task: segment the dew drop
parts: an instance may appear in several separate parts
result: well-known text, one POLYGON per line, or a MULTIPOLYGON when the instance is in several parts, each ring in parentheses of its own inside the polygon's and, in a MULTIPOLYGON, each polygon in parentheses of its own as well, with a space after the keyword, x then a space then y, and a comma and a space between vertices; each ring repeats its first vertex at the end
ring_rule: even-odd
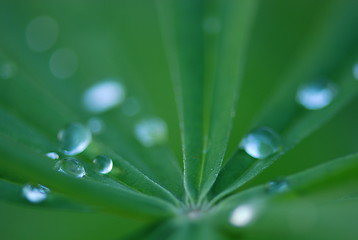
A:
POLYGON ((93 134, 98 134, 103 131, 104 125, 103 121, 101 119, 94 117, 88 120, 88 127, 93 134))
POLYGON ((253 207, 249 205, 243 205, 236 208, 235 208, 233 212, 231 213, 230 220, 229 220, 232 225, 236 227, 243 227, 247 225, 251 222, 254 217, 254 214, 255 212, 253 207))
POLYGON ((358 79, 358 63, 356 63, 353 68, 353 75, 357 81, 358 79))
POLYGON ((281 139, 279 135, 273 130, 269 128, 265 127, 261 127, 251 132, 247 135, 243 139, 240 144, 240 148, 245 149, 246 153, 255 158, 259 159, 263 159, 279 151, 281 147, 281 139))
POLYGON ((166 123, 161 119, 159 118, 151 118, 153 119, 149 119, 143 120, 136 125, 135 130, 135 134, 139 142, 146 147, 150 147, 164 143, 167 139, 167 133, 168 131, 166 123))
POLYGON ((287 191, 289 189, 289 185, 287 181, 285 180, 274 180, 276 181, 271 181, 267 183, 266 187, 268 192, 271 193, 281 193, 287 191))
POLYGON ((91 87, 84 93, 83 98, 83 102, 86 109, 91 112, 96 113, 100 113, 108 110, 123 102, 125 95, 125 89, 123 85, 117 81, 109 79, 102 82, 98 83, 91 87))
POLYGON ((35 185, 27 184, 23 186, 22 191, 23 196, 30 202, 33 203, 40 203, 47 199, 48 194, 50 191, 49 189, 41 185, 35 185))
POLYGON ((15 76, 17 69, 16 65, 10 62, 4 62, 0 67, 0 79, 7 80, 13 78, 15 76))
POLYGON ((133 116, 137 114, 140 110, 140 106, 139 102, 136 98, 132 97, 125 100, 121 109, 122 113, 127 116, 133 116))
POLYGON ((336 94, 336 88, 334 84, 330 82, 312 82, 314 83, 310 83, 306 84, 299 88, 296 97, 297 102, 307 109, 312 110, 316 110, 321 109, 327 106, 331 103, 334 98, 336 94))
POLYGON ((34 19, 28 24, 25 35, 26 35, 26 42, 31 50, 39 52, 47 50, 51 48, 55 43, 57 39, 59 31, 58 25, 55 19, 51 17, 47 16, 41 16, 34 19))
POLYGON ((204 20, 203 27, 205 32, 209 34, 216 34, 220 32, 221 28, 221 24, 218 18, 213 16, 209 17, 208 17, 204 20))
POLYGON ((87 147, 91 141, 91 133, 88 128, 85 127, 79 123, 71 123, 61 130, 59 131, 58 136, 63 152, 67 155, 75 155, 80 153, 84 151, 87 147))
POLYGON ((69 49, 65 48, 61 48, 61 49, 56 50, 51 56, 49 64, 50 69, 53 75, 57 78, 61 79, 65 79, 70 77, 74 74, 77 69, 78 65, 78 58, 76 53, 69 49))
POLYGON ((84 166, 82 165, 80 161, 75 158, 71 157, 69 157, 58 161, 55 166, 55 170, 56 169, 60 172, 79 178, 81 178, 86 174, 84 166))
POLYGON ((106 174, 110 172, 111 171, 113 167, 113 163, 112 159, 105 155, 98 155, 93 161, 93 163, 95 170, 102 174, 106 174))
POLYGON ((59 159, 59 155, 55 152, 49 152, 45 154, 47 155, 46 156, 50 158, 55 160, 58 159, 59 159))

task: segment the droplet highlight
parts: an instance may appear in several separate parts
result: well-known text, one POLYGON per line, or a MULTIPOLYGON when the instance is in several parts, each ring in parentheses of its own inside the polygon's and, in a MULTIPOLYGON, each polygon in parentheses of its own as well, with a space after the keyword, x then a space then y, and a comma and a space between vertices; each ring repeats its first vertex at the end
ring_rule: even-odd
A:
POLYGON ((22 189, 22 193, 25 199, 31 203, 36 203, 34 204, 40 203, 46 200, 50 191, 47 187, 41 185, 37 185, 25 184, 22 189))
POLYGON ((147 119, 143 120, 136 125, 135 130, 135 134, 137 139, 140 143, 146 147, 150 147, 162 144, 166 142, 167 140, 168 131, 166 123, 161 119, 159 118, 153 118, 151 119, 147 119))
POLYGON ((55 166, 55 170, 56 169, 60 172, 73 176, 77 178, 81 178, 86 175, 85 169, 81 162, 75 158, 71 157, 69 157, 58 161, 55 166))
POLYGON ((70 49, 64 48, 55 51, 51 56, 49 64, 50 69, 52 73, 56 78, 61 79, 66 79, 70 77, 76 72, 78 65, 78 58, 76 53, 70 49))
POLYGON ((267 183, 266 188, 269 193, 281 193, 285 192, 289 190, 289 185, 287 180, 281 179, 279 180, 271 181, 267 183))
POLYGON ((110 172, 111 171, 113 167, 113 163, 112 159, 105 155, 99 155, 93 160, 93 164, 96 171, 102 174, 106 174, 110 172))
POLYGON ((236 208, 235 208, 233 212, 232 212, 229 220, 232 225, 236 227, 243 227, 247 225, 253 220, 255 212, 253 207, 250 205, 243 205, 236 208))
POLYGON ((86 109, 91 112, 96 113, 101 113, 106 111, 122 103, 125 97, 125 89, 123 85, 117 81, 113 80, 106 80, 96 84, 91 87, 84 93, 83 98, 83 102, 86 109))
POLYGON ((86 127, 79 123, 71 123, 61 130, 60 130, 58 134, 58 138, 60 142, 62 151, 67 155, 75 155, 80 153, 84 151, 87 147, 91 141, 92 136, 90 130, 86 127))
POLYGON ((259 159, 263 159, 268 157, 279 151, 281 147, 281 139, 279 135, 273 130, 267 127, 261 127, 251 132, 247 135, 244 138, 241 142, 239 147, 245 150, 246 153, 255 158, 259 159))
POLYGON ((91 131, 94 134, 98 134, 102 132, 104 128, 104 124, 102 120, 98 118, 94 117, 88 120, 88 127, 91 131))
POLYGON ((51 48, 55 43, 57 39, 59 31, 58 25, 55 19, 49 16, 39 16, 31 21, 28 25, 26 29, 26 40, 27 44, 31 50, 39 52, 47 50, 51 48))
POLYGON ((55 152, 50 152, 46 153, 46 155, 47 157, 55 160, 59 159, 59 155, 55 152))
POLYGON ((316 110, 321 109, 327 106, 331 103, 334 98, 336 94, 336 85, 330 82, 325 82, 321 81, 323 82, 315 82, 306 84, 300 87, 297 92, 296 99, 298 103, 304 107, 309 110, 316 110))
POLYGON ((353 75, 356 80, 358 80, 358 63, 356 63, 353 68, 353 75))

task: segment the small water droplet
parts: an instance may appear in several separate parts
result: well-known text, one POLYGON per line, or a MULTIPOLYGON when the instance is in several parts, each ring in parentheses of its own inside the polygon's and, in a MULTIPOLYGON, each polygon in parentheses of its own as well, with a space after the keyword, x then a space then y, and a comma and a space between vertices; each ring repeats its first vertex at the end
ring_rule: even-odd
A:
POLYGON ((77 69, 78 65, 78 58, 76 53, 71 50, 66 48, 62 48, 55 51, 51 56, 49 64, 52 74, 57 78, 61 79, 65 79, 70 77, 74 74, 77 69))
POLYGON ((32 50, 40 52, 50 49, 55 43, 57 39, 59 31, 58 25, 55 19, 51 17, 47 16, 41 16, 33 19, 28 25, 26 31, 26 40, 28 45, 32 50))
POLYGON ((289 185, 287 181, 282 179, 281 180, 277 180, 268 182, 266 186, 268 192, 271 193, 281 193, 287 191, 289 189, 289 185))
POLYGON ((55 152, 49 152, 45 154, 47 155, 46 156, 50 158, 55 160, 58 159, 59 159, 59 155, 55 152))
POLYGON ((100 113, 108 110, 114 107, 119 104, 124 100, 125 94, 125 89, 123 85, 117 81, 109 79, 102 82, 98 83, 91 87, 84 93, 83 97, 83 101, 84 105, 88 111, 96 113, 100 113))
POLYGON ((61 130, 59 131, 58 136, 63 152, 67 155, 75 155, 80 153, 84 151, 87 147, 91 141, 91 133, 88 128, 85 127, 79 123, 71 123, 61 130))
POLYGON ((353 75, 357 81, 358 79, 358 63, 356 63, 353 68, 353 75))
POLYGON ((281 147, 281 139, 279 135, 273 130, 269 128, 265 127, 261 127, 251 132, 242 140, 240 144, 240 148, 245 149, 246 153, 255 158, 259 159, 263 159, 279 151, 281 147))
POLYGON ((8 62, 4 62, 6 63, 1 64, 0 69, 0 79, 8 80, 9 79, 13 78, 15 76, 17 69, 16 65, 14 63, 8 62))
POLYGON ((69 157, 58 161, 55 166, 55 170, 56 169, 60 172, 79 178, 81 178, 86 174, 84 166, 82 165, 80 161, 75 158, 71 157, 69 157))
POLYGON ((113 167, 113 163, 112 159, 105 155, 99 155, 93 160, 93 164, 95 168, 98 172, 102 174, 106 174, 110 172, 111 171, 113 167))
POLYGON ((36 185, 36 186, 29 184, 27 184, 23 186, 22 191, 23 196, 30 202, 33 203, 40 203, 47 199, 48 194, 50 191, 49 189, 41 185, 36 185))
POLYGON ((212 16, 211 17, 207 17, 204 21, 203 27, 205 32, 209 34, 216 34, 220 32, 221 30, 221 22, 220 24, 219 18, 212 16))
POLYGON ((103 131, 104 125, 103 121, 101 119, 94 117, 92 117, 92 118, 88 120, 88 128, 90 129, 92 133, 97 134, 98 134, 103 131))
POLYGON ((133 116, 137 114, 140 110, 140 105, 137 99, 133 97, 132 97, 125 100, 121 109, 122 113, 127 116, 133 116))
POLYGON ((167 139, 167 132, 168 132, 166 123, 161 119, 159 118, 151 118, 153 119, 149 119, 143 120, 136 125, 135 129, 135 133, 138 141, 143 145, 147 147, 150 147, 164 143, 167 139))
POLYGON ((331 103, 334 98, 336 94, 336 88, 334 84, 330 82, 326 82, 322 81, 321 82, 317 82, 309 83, 304 85, 299 88, 296 96, 297 102, 307 109, 312 110, 316 110, 321 109, 327 106, 331 103))
POLYGON ((235 210, 231 213, 230 220, 229 220, 232 225, 238 227, 243 227, 247 225, 253 220, 255 211, 253 207, 250 205, 241 205, 234 209, 235 210))

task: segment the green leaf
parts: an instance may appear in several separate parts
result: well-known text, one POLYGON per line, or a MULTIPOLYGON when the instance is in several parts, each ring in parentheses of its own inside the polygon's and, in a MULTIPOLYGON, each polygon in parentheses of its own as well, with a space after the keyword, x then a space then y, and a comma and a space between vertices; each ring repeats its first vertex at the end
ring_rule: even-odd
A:
POLYGON ((25 200, 22 194, 22 186, 20 185, 3 180, 0 179, 0 201, 8 202, 14 204, 18 204, 26 206, 38 207, 42 207, 52 209, 66 210, 79 211, 94 211, 90 208, 75 202, 69 200, 64 197, 57 194, 50 193, 49 199, 39 204, 31 204, 25 200))
MULTIPOLYGON (((269 166, 283 154, 292 148, 307 136, 316 130, 330 119, 351 100, 358 93, 358 85, 352 75, 352 67, 357 55, 353 52, 348 52, 354 43, 351 39, 339 37, 334 37, 338 34, 347 34, 351 35, 350 29, 342 29, 344 25, 352 22, 357 17, 353 11, 348 11, 351 14, 342 19, 342 14, 347 15, 347 8, 352 8, 352 3, 350 2, 338 8, 333 4, 330 11, 326 17, 329 21, 328 25, 324 20, 324 27, 318 26, 320 30, 316 34, 308 43, 305 51, 298 61, 285 78, 289 80, 280 87, 266 106, 262 115, 254 126, 267 126, 273 128, 281 135, 283 144, 281 152, 266 159, 260 160, 256 160, 246 155, 243 151, 239 150, 234 154, 223 169, 213 190, 213 194, 221 193, 215 197, 215 201, 228 194, 236 190, 261 172, 269 166), (298 87, 301 83, 319 76, 329 74, 330 77, 338 79, 337 85, 338 93, 332 104, 325 108, 320 110, 312 111, 302 109, 295 101, 295 95, 298 87), (346 59, 338 63, 335 57, 341 56, 346 59), (345 52, 341 50, 344 46, 347 51, 345 52), (329 57, 325 55, 329 53, 329 57)), ((356 38, 358 33, 354 33, 356 38)))
POLYGON ((268 201, 276 201, 282 199, 301 199, 305 197, 328 200, 327 199, 335 200, 355 192, 358 179, 356 172, 358 171, 358 154, 355 154, 333 160, 310 169, 282 178, 282 180, 287 182, 288 188, 281 192, 270 194, 267 185, 262 185, 240 192, 229 197, 220 202, 217 208, 224 211, 244 203, 257 199, 267 202, 268 201))
POLYGON ((222 31, 218 40, 218 44, 213 77, 213 85, 210 93, 209 106, 208 120, 208 127, 204 149, 204 153, 201 162, 199 177, 199 185, 201 193, 201 199, 205 198, 208 192, 215 181, 220 170, 225 153, 231 129, 232 121, 235 114, 236 104, 239 93, 239 88, 243 73, 244 64, 246 59, 246 50, 254 15, 256 9, 257 1, 246 0, 244 1, 226 1, 221 3, 220 19, 222 20, 222 31))
POLYGON ((173 207, 161 200, 140 194, 91 181, 86 181, 63 175, 54 171, 48 158, 33 152, 24 146, 16 143, 8 137, 2 136, 0 139, 0 149, 2 153, 0 161, 2 168, 22 176, 45 185, 54 191, 64 194, 87 204, 96 206, 115 213, 125 214, 134 217, 163 217, 169 215, 173 207), (12 159, 11 163, 6 159, 12 159), (93 194, 95 192, 98 194, 93 194))
POLYGON ((157 3, 159 18, 162 28, 162 33, 167 53, 167 57, 176 95, 180 121, 184 168, 184 183, 189 199, 193 200, 197 198, 199 182, 198 175, 200 171, 203 146, 203 88, 204 84, 203 79, 203 48, 202 44, 203 40, 202 28, 203 4, 202 0, 166 1, 158 0, 157 3))

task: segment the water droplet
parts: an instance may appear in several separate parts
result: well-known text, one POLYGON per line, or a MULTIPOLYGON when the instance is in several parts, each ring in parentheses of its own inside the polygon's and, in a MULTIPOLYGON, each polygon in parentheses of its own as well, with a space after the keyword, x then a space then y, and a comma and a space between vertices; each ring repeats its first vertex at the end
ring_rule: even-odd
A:
POLYGON ((51 17, 47 16, 41 16, 32 20, 28 25, 26 31, 26 40, 29 47, 33 50, 38 52, 47 50, 51 48, 55 43, 57 39, 59 30, 56 20, 51 17))
POLYGON ((336 94, 336 88, 334 84, 330 82, 325 82, 321 81, 323 82, 318 82, 310 83, 306 84, 299 88, 297 93, 296 98, 298 102, 299 103, 307 109, 312 110, 322 109, 323 108, 330 104, 334 98, 336 94))
POLYGON ((127 116, 133 116, 137 114, 140 110, 140 105, 137 99, 133 97, 132 97, 125 100, 121 109, 122 113, 127 116))
POLYGON ((91 87, 84 93, 83 97, 83 101, 85 106, 88 111, 96 113, 100 113, 110 109, 121 103, 124 99, 125 95, 125 91, 124 86, 120 83, 114 80, 108 80, 98 83, 91 87))
POLYGON ((251 222, 254 217, 254 214, 255 212, 253 207, 249 205, 241 205, 243 206, 238 206, 232 213, 229 220, 231 224, 237 227, 243 227, 247 225, 251 222))
POLYGON ((61 79, 65 79, 70 77, 74 74, 77 69, 78 65, 78 58, 76 54, 76 53, 69 49, 63 48, 55 51, 51 56, 49 65, 52 73, 55 77, 61 79))
POLYGON ((22 193, 23 195, 29 202, 34 203, 40 203, 47 199, 48 194, 50 191, 49 189, 41 185, 36 185, 36 186, 28 184, 26 184, 22 189, 22 193))
POLYGON ((92 133, 97 134, 98 134, 103 131, 104 125, 103 121, 101 119, 94 117, 88 120, 88 127, 91 131, 92 133))
POLYGON ((353 75, 357 81, 358 79, 358 63, 356 63, 353 68, 353 75))
POLYGON ((269 128, 265 127, 261 127, 251 132, 247 135, 245 137, 240 144, 240 148, 245 149, 246 153, 255 158, 259 159, 263 159, 277 152, 281 147, 281 138, 276 132, 269 128))
POLYGON ((63 152, 67 155, 74 155, 78 154, 82 152, 86 149, 89 144, 91 140, 91 132, 85 127, 79 123, 71 123, 61 130, 59 131, 58 136, 63 152))
POLYGON ((13 78, 16 73, 17 69, 16 65, 10 62, 4 62, 0 67, 0 79, 4 79, 5 80, 13 78))
POLYGON ((266 186, 268 192, 271 193, 281 193, 287 191, 289 189, 289 185, 287 181, 285 180, 276 180, 274 181, 270 181, 266 186))
POLYGON ((168 132, 166 123, 161 119, 157 118, 151 118, 153 119, 149 119, 143 120, 136 125, 135 129, 135 133, 138 140, 143 145, 147 147, 150 147, 164 143, 167 139, 167 132, 168 132))
POLYGON ((50 158, 55 160, 58 159, 59 159, 59 155, 55 152, 49 152, 45 154, 47 155, 46 156, 50 158))
POLYGON ((112 159, 105 155, 98 155, 93 161, 94 166, 97 171, 102 174, 106 174, 110 172, 111 171, 113 167, 113 163, 112 159))
POLYGON ((221 24, 218 18, 213 16, 209 17, 207 17, 204 21, 203 27, 205 32, 209 34, 216 34, 220 32, 221 30, 221 24))
POLYGON ((56 164, 55 169, 56 169, 60 172, 79 178, 82 178, 86 173, 84 167, 81 163, 80 161, 75 158, 71 157, 69 157, 58 161, 56 164))

